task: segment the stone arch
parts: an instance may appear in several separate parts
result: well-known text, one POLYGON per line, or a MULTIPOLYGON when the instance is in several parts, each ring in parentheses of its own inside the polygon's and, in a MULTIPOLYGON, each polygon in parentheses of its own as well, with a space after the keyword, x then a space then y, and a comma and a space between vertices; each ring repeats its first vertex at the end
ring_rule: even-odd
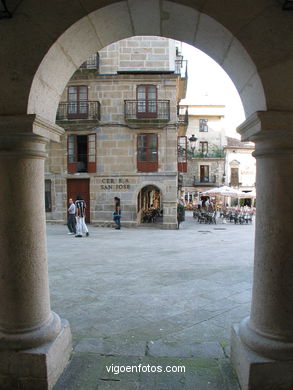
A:
POLYGON ((263 87, 255 65, 244 47, 236 37, 221 24, 207 14, 176 2, 152 0, 151 4, 138 0, 129 2, 123 1, 115 3, 94 11, 83 17, 64 32, 50 48, 40 64, 33 78, 28 99, 27 113, 40 115, 47 120, 54 122, 59 99, 70 77, 85 59, 94 52, 118 40, 137 35, 156 35, 183 41, 192 45, 202 50, 222 66, 234 83, 239 93, 247 116, 257 111, 266 109, 266 100, 263 87))
POLYGON ((138 185, 135 191, 134 196, 137 200, 138 195, 141 191, 144 188, 148 186, 152 186, 158 188, 162 195, 164 193, 164 189, 161 185, 161 183, 155 183, 152 181, 142 181, 139 186, 138 185))

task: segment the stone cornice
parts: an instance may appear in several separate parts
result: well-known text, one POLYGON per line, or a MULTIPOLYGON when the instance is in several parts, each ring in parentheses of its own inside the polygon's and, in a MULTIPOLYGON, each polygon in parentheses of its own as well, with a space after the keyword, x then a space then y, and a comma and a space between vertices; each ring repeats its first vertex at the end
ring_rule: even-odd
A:
POLYGON ((241 141, 250 141, 254 142, 260 138, 277 137, 282 137, 284 136, 289 137, 293 137, 293 112, 289 111, 258 111, 253 114, 244 122, 237 128, 237 132, 241 134, 241 141))
POLYGON ((0 116, 0 136, 34 135, 39 136, 51 141, 60 142, 60 138, 64 131, 61 127, 37 115, 33 114, 28 114, 26 115, 0 116))
POLYGON ((251 141, 255 143, 255 152, 252 154, 256 157, 261 157, 267 155, 272 155, 280 157, 291 156, 293 155, 293 112, 287 111, 259 111, 250 116, 246 121, 237 128, 237 131, 242 135, 242 141, 251 141))

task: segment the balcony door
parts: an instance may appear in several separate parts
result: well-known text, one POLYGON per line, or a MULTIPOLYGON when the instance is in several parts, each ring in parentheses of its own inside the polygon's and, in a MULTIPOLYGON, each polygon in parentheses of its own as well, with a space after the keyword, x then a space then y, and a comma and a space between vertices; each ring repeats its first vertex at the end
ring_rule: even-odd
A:
POLYGON ((68 118, 71 119, 86 119, 88 116, 88 87, 86 86, 69 86, 68 89, 68 118))
POLYGON ((138 85, 137 88, 137 118, 156 118, 157 116, 157 87, 154 85, 138 85))
POLYGON ((207 165, 200 165, 200 182, 203 183, 209 183, 209 166, 207 165))

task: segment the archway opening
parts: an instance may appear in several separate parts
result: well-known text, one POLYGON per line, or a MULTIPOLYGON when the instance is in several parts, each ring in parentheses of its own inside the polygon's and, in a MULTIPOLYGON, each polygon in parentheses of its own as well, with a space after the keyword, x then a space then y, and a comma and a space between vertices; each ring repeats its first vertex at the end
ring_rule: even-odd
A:
POLYGON ((149 185, 142 188, 139 193, 137 199, 137 218, 139 224, 154 223, 162 223, 163 221, 162 196, 161 192, 159 188, 153 185, 149 185))

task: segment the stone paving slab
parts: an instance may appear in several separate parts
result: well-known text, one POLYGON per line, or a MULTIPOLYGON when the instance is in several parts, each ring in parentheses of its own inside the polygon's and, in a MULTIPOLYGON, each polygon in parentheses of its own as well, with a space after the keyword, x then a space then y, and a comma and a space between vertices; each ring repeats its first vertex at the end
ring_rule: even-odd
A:
POLYGON ((134 356, 138 357, 145 356, 147 344, 144 342, 131 343, 127 342, 118 342, 112 341, 112 342, 104 340, 83 338, 75 347, 75 352, 79 352, 94 353, 102 355, 119 356, 127 356, 129 357, 134 356))
POLYGON ((179 230, 138 229, 130 228, 119 231, 89 226, 90 236, 79 240, 67 234, 67 227, 62 225, 47 225, 49 271, 51 302, 52 309, 69 322, 73 336, 75 350, 72 361, 64 375, 66 385, 58 384, 58 390, 125 389, 170 390, 202 390, 206 389, 229 390, 237 389, 234 375, 226 355, 229 349, 231 327, 233 323, 238 323, 249 314, 253 263, 254 237, 254 226, 229 224, 222 227, 226 230, 217 230, 223 226, 199 225, 187 211, 185 222, 181 224, 179 230), (123 376, 117 381, 97 380, 106 362, 117 362, 116 358, 131 362, 131 357, 138 354, 143 361, 150 360, 164 362, 179 359, 180 353, 182 359, 195 368, 189 374, 179 378, 166 375, 153 377, 139 375, 123 376), (144 350, 151 341, 155 343, 152 351, 156 356, 144 356, 144 350), (200 343, 197 351, 192 350, 194 343, 200 343), (197 354, 197 357, 182 357, 197 354), (223 346, 225 354, 220 350, 223 346))
POLYGON ((147 343, 147 351, 149 356, 158 357, 185 357, 208 358, 224 358, 223 350, 219 344, 215 342, 197 343, 189 343, 169 342, 160 341, 151 341, 147 343))

